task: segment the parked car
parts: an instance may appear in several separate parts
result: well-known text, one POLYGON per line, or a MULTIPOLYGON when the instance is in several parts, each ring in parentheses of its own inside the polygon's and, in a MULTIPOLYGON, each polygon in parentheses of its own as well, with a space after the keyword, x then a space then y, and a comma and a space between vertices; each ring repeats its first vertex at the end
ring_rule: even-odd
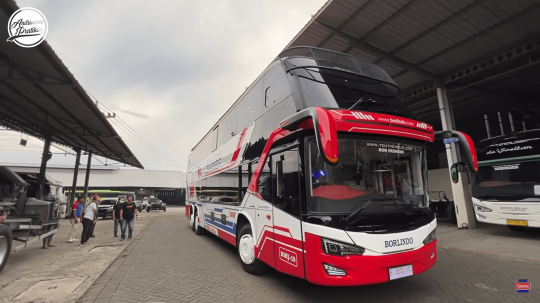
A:
POLYGON ((105 198, 101 200, 101 201, 98 205, 98 217, 100 217, 104 219, 112 215, 113 208, 116 203, 117 203, 119 199, 117 198, 105 198))
POLYGON ((163 202, 163 201, 156 198, 151 198, 148 200, 148 204, 146 209, 148 213, 151 210, 161 210, 166 211, 166 203, 163 202))

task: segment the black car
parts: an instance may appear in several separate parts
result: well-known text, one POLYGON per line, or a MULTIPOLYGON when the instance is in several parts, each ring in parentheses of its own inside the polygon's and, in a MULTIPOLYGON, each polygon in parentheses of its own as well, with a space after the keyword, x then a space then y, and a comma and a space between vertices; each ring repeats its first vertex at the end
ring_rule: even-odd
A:
POLYGON ((165 203, 160 200, 156 198, 150 198, 148 201, 147 207, 146 208, 147 212, 150 212, 150 210, 161 210, 166 211, 166 203, 165 203))
POLYGON ((102 200, 101 200, 99 204, 98 205, 98 217, 105 218, 109 216, 112 216, 112 211, 114 206, 117 202, 119 198, 106 198, 102 200))

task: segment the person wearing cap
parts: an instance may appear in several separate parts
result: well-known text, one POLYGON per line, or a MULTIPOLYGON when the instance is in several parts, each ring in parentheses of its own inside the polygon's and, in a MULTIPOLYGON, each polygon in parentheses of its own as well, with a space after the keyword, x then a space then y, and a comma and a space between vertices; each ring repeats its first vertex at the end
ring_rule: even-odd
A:
POLYGON ((98 217, 98 210, 97 205, 99 202, 99 196, 95 193, 92 197, 92 201, 88 204, 84 212, 82 226, 83 224, 83 231, 81 237, 81 245, 87 245, 87 242, 92 235, 93 229, 98 217))

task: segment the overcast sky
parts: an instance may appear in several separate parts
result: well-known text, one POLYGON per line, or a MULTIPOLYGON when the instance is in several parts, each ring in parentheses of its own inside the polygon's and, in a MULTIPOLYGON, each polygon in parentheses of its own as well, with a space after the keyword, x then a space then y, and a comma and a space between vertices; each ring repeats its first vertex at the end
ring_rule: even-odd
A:
MULTIPOLYGON (((135 131, 157 148, 184 167, 191 149, 253 81, 323 5, 327 0, 230 0, 226 1, 212 0, 127 1, 111 0, 17 0, 18 7, 32 7, 41 11, 48 20, 49 30, 46 40, 83 87, 128 123, 135 131)), ((0 130, 0 162, 39 163, 42 142, 31 137, 26 147, 19 146, 20 134, 0 130)), ((124 131, 113 125, 146 169, 178 170, 182 169, 162 160, 135 141, 124 131)), ((48 164, 74 164, 74 157, 55 154, 48 164)))

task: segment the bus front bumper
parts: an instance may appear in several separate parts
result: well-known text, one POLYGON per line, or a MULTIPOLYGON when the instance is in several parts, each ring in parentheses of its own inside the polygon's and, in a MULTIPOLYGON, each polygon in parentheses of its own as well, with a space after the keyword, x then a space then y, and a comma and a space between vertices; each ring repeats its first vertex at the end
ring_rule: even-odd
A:
POLYGON ((536 228, 540 228, 540 203, 530 202, 525 203, 513 202, 499 202, 483 201, 473 198, 473 205, 476 219, 480 222, 492 224, 505 225, 510 225, 521 226, 519 224, 526 224, 524 226, 536 228), (478 210, 483 209, 484 211, 478 210))
POLYGON ((480 222, 492 224, 505 225, 516 225, 514 224, 509 224, 508 220, 517 221, 526 221, 527 227, 540 228, 540 215, 528 215, 508 214, 489 212, 480 212, 475 210, 476 219, 480 222))
POLYGON ((389 268, 412 265, 413 271, 413 276, 421 273, 431 268, 436 263, 437 257, 436 245, 437 240, 418 249, 400 253, 375 256, 334 256, 323 253, 320 238, 314 235, 306 234, 306 242, 312 245, 306 245, 305 259, 306 269, 306 277, 309 282, 319 285, 328 286, 355 286, 382 283, 390 281, 389 268), (329 275, 323 264, 326 264, 345 271, 346 275, 329 275), (315 237, 312 239, 307 239, 309 237, 315 237))

